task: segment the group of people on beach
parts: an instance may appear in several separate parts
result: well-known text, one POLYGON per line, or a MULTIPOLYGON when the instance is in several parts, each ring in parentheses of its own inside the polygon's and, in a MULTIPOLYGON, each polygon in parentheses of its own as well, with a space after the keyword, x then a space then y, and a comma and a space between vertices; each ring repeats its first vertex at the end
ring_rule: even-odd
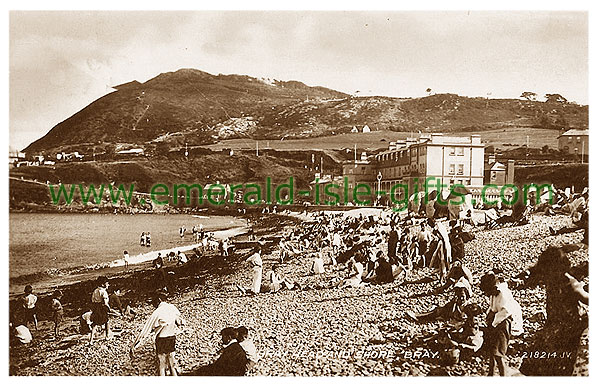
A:
MULTIPOLYGON (((581 358, 587 354, 579 341, 588 333, 587 306, 589 298, 587 287, 574 273, 565 247, 549 246, 538 258, 537 263, 517 276, 511 277, 501 270, 493 267, 485 272, 472 272, 465 254, 465 245, 476 237, 477 226, 467 217, 450 219, 412 213, 402 217, 396 213, 350 216, 339 213, 319 212, 295 228, 284 231, 275 248, 277 252, 271 264, 265 257, 266 246, 252 235, 250 241, 256 245, 242 260, 249 268, 251 275, 249 286, 235 285, 242 295, 274 294, 280 291, 335 289, 340 290, 408 281, 412 274, 424 273, 435 286, 434 292, 420 295, 431 296, 451 291, 450 301, 424 312, 405 312, 404 318, 416 323, 443 322, 445 327, 436 338, 443 355, 451 361, 476 355, 483 355, 489 362, 488 374, 492 376, 497 368, 500 375, 509 375, 508 357, 511 340, 524 332, 522 307, 513 295, 513 290, 542 285, 546 287, 546 316, 543 328, 535 333, 527 352, 558 353, 543 360, 532 356, 524 358, 519 370, 526 375, 569 375, 582 370, 581 358), (286 265, 293 260, 304 263, 310 277, 302 283, 284 274, 286 265), (478 291, 487 300, 479 305, 476 295, 478 291), (263 276, 266 261, 270 265, 267 274, 263 276), (481 325, 476 321, 482 315, 486 321, 481 325)), ((152 265, 162 276, 153 293, 154 310, 129 346, 132 359, 145 339, 152 337, 154 342, 159 375, 182 375, 175 360, 176 336, 186 326, 179 309, 168 301, 164 258, 159 253, 152 265)), ((246 326, 223 328, 220 333, 222 346, 218 359, 211 364, 198 367, 185 375, 244 375, 260 360, 246 326)), ((90 344, 103 332, 106 340, 111 338, 110 317, 129 316, 136 313, 128 303, 123 301, 119 288, 112 288, 107 276, 100 276, 90 297, 89 309, 80 316, 81 332, 90 334, 90 344)), ((218 241, 200 225, 192 228, 193 238, 202 245, 187 255, 180 249, 164 257, 176 265, 185 266, 199 259, 210 249, 226 260, 231 250, 230 239, 218 241)), ((27 286, 21 299, 18 316, 11 318, 11 336, 23 343, 31 342, 30 324, 38 329, 37 298, 31 286, 27 286)), ((587 193, 569 197, 564 204, 569 206, 573 225, 557 230, 549 229, 550 234, 562 234, 586 229, 583 242, 587 242, 587 193)), ((57 290, 52 294, 50 306, 55 336, 59 338, 63 312, 61 291, 57 290)), ((526 210, 515 209, 517 217, 522 218, 539 209, 526 206, 526 210)), ((143 232, 139 245, 150 247, 150 232, 143 232)), ((182 225, 179 236, 184 239, 186 230, 182 225)), ((129 254, 124 250, 124 261, 128 264, 129 254)))
MULTIPOLYGON (((545 285, 547 294, 547 318, 545 328, 535 337, 534 350, 542 348, 547 352, 563 354, 560 359, 542 361, 525 358, 519 371, 527 375, 569 375, 574 371, 576 358, 586 355, 579 342, 587 327, 586 307, 588 296, 583 284, 570 273, 572 269, 564 248, 551 246, 540 255, 538 263, 525 274, 527 280, 506 277, 502 270, 495 268, 481 274, 478 287, 488 300, 487 306, 481 307, 474 302, 475 281, 472 273, 465 263, 465 244, 474 239, 476 228, 468 218, 439 219, 411 214, 403 218, 393 213, 388 216, 349 216, 320 213, 307 222, 283 234, 278 245, 279 262, 273 262, 263 283, 264 260, 261 246, 254 248, 244 260, 251 270, 251 283, 248 288, 238 284, 236 288, 243 294, 275 293, 283 289, 294 290, 332 288, 354 288, 369 285, 390 283, 409 274, 415 270, 429 268, 439 286, 434 294, 452 290, 451 300, 444 305, 423 313, 407 312, 405 317, 416 322, 443 321, 450 323, 450 329, 444 331, 447 352, 455 355, 462 350, 489 358, 489 376, 498 368, 500 375, 508 375, 507 354, 511 338, 523 334, 523 317, 521 307, 512 294, 509 284, 519 283, 530 286, 545 285), (316 280, 301 284, 286 277, 280 266, 293 258, 309 263, 309 273, 318 277, 328 273, 334 277, 326 281, 316 280), (480 329, 474 319, 487 308, 484 327, 480 329)), ((571 216, 574 225, 556 231, 549 227, 551 235, 586 229, 587 222, 587 192, 571 197, 571 216)), ((521 218, 540 209, 528 205, 514 209, 521 218)), ((582 242, 587 243, 587 229, 582 242)))
MULTIPOLYGON (((10 337, 13 342, 18 342, 22 344, 27 344, 31 342, 33 337, 29 328, 31 323, 37 333, 38 329, 38 296, 33 293, 33 287, 27 284, 24 289, 24 294, 19 300, 18 309, 10 315, 10 320, 9 325, 11 329, 10 337)), ((52 293, 49 306, 50 312, 50 319, 53 323, 54 339, 60 339, 60 329, 64 311, 61 303, 62 291, 57 289, 52 293)))

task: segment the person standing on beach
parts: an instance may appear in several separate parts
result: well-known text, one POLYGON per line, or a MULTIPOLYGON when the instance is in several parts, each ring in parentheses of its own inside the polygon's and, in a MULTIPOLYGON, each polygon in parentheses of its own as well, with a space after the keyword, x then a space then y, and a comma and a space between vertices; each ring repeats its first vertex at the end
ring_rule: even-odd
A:
POLYGON ((391 228, 388 239, 388 257, 389 261, 395 261, 396 259, 397 248, 399 240, 398 233, 396 229, 395 228, 395 224, 392 222, 390 225, 391 228))
POLYGON ((153 301, 156 308, 144 325, 142 329, 135 339, 130 350, 130 355, 133 359, 135 349, 141 344, 143 340, 151 334, 154 334, 156 353, 158 360, 158 367, 159 375, 163 376, 167 375, 167 368, 170 372, 170 376, 178 376, 178 370, 175 363, 175 355, 174 357, 176 339, 175 335, 179 327, 183 326, 184 322, 178 309, 173 305, 167 302, 166 294, 160 292, 154 297, 153 301))
POLYGON ((108 340, 110 333, 108 313, 111 310, 109 304, 109 296, 107 291, 109 286, 108 278, 105 276, 100 276, 97 280, 97 287, 93 292, 91 298, 92 303, 91 307, 92 313, 91 317, 92 327, 90 334, 90 345, 93 341, 94 335, 98 327, 105 326, 105 332, 106 340, 108 340))
POLYGON ((508 368, 507 359, 507 352, 510 340, 512 336, 519 335, 523 332, 523 326, 522 311, 520 306, 514 299, 506 283, 500 280, 495 273, 491 272, 486 274, 481 278, 480 285, 481 290, 490 300, 490 304, 487 312, 486 321, 487 326, 484 332, 484 343, 481 351, 488 357, 489 363, 489 367, 488 376, 493 376, 497 364, 500 376, 505 376, 508 368))
POLYGON ((54 329, 55 339, 59 339, 59 330, 63 317, 63 307, 60 301, 63 293, 59 290, 55 290, 51 301, 52 317, 54 324, 54 329))
POLYGON ((146 237, 145 232, 142 232, 140 238, 140 246, 145 247, 146 245, 146 237))
POLYGON ((224 238, 222 242, 223 255, 226 259, 229 255, 229 247, 228 238, 224 238))
POLYGON ((179 229, 179 234, 181 239, 183 240, 185 236, 185 232, 186 230, 185 226, 181 226, 179 229))
POLYGON ((36 306, 38 300, 37 296, 33 294, 33 289, 31 285, 26 285, 24 292, 23 302, 24 314, 24 323, 26 327, 29 322, 33 322, 35 327, 36 331, 38 330, 37 311, 36 306))
POLYGON ((254 294, 260 293, 262 278, 262 273, 263 267, 261 255, 261 247, 255 247, 252 253, 246 260, 246 262, 251 264, 252 270, 252 285, 250 289, 254 294))
POLYGON ((128 269, 129 265, 129 256, 128 251, 125 250, 123 253, 123 258, 125 269, 128 269))
POLYGON ((147 232, 146 235, 146 247, 151 247, 151 236, 150 232, 147 232))

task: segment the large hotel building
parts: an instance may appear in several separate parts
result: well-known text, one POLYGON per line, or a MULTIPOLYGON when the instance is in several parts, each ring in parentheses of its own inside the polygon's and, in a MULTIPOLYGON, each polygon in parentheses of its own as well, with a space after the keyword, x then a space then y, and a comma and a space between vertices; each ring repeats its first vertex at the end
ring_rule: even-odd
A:
POLYGON ((390 143, 388 150, 379 153, 368 161, 364 157, 360 160, 346 162, 343 166, 344 177, 348 177, 350 188, 360 182, 367 183, 377 189, 389 192, 392 186, 396 184, 406 184, 413 193, 415 183, 420 184, 421 191, 426 178, 430 177, 435 178, 429 185, 434 185, 438 179, 448 187, 453 184, 461 184, 468 187, 482 187, 484 183, 484 146, 479 135, 472 135, 468 137, 446 136, 439 134, 431 134, 390 143))

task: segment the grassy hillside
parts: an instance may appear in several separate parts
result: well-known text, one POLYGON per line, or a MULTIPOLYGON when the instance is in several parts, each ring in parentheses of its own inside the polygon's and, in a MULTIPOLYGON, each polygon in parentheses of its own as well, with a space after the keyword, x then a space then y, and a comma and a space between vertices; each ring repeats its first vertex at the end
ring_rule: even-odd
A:
POLYGON ((470 98, 451 94, 440 94, 419 98, 355 97, 321 87, 310 87, 295 81, 287 82, 254 78, 240 75, 213 75, 197 70, 185 69, 170 73, 162 74, 144 83, 132 82, 115 87, 115 91, 95 101, 79 112, 57 125, 46 135, 24 149, 31 154, 42 153, 52 154, 60 150, 77 151, 88 154, 140 146, 150 150, 157 147, 174 148, 187 143, 191 146, 208 144, 229 138, 274 139, 320 137, 349 132, 354 125, 361 129, 364 124, 377 131, 410 132, 468 132, 515 128, 532 128, 557 129, 573 127, 582 128, 588 127, 588 107, 567 103, 541 102, 511 99, 470 98))

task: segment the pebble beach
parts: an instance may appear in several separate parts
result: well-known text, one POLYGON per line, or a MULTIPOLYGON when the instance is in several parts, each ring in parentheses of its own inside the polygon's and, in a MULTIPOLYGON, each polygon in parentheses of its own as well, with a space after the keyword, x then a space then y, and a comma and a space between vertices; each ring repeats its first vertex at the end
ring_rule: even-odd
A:
MULTIPOLYGON (((299 256, 283 263, 279 270, 288 278, 301 284, 304 289, 245 296, 236 290, 235 284, 249 285, 252 273, 242 260, 247 251, 240 250, 229 260, 205 271, 185 288, 171 293, 169 299, 181 312, 186 324, 177 338, 176 358, 182 373, 213 361, 219 348, 219 332, 223 327, 246 325, 261 357, 260 362, 247 374, 251 376, 326 376, 485 375, 487 364, 479 357, 450 366, 444 366, 424 342, 443 327, 444 322, 416 323, 405 316, 406 311, 424 312, 449 301, 451 293, 432 294, 438 283, 423 280, 433 275, 429 268, 415 269, 403 279, 388 284, 346 288, 311 289, 306 286, 323 285, 332 279, 344 275, 343 266, 334 271, 331 267, 319 277, 309 274, 311 260, 299 256)), ((32 331, 35 340, 29 345, 10 349, 10 375, 156 375, 153 341, 147 340, 130 359, 129 346, 153 309, 143 296, 133 303, 137 313, 133 318, 111 318, 111 324, 123 331, 107 341, 100 340, 88 345, 89 335, 79 335, 74 321, 81 309, 69 310, 61 338, 54 341, 51 322, 42 320, 40 331, 32 331)), ((549 226, 555 229, 570 225, 569 217, 534 214, 527 225, 490 230, 474 229, 475 239, 465 244, 465 264, 473 273, 476 284, 483 274, 492 267, 500 268, 507 277, 514 276, 535 263, 540 253, 549 245, 575 244, 569 256, 573 266, 580 266, 588 262, 588 247, 581 243, 583 231, 555 236, 550 233, 549 226)), ((525 333, 511 342, 508 355, 510 367, 519 368, 522 353, 531 341, 531 337, 543 324, 537 316, 545 307, 545 290, 541 287, 513 290, 514 298, 522 305, 525 333)), ((298 218, 266 221, 268 215, 264 215, 256 236, 278 236, 288 227, 298 226, 298 218)), ((264 271, 280 259, 276 246, 263 255, 264 271)), ((475 285, 474 301, 486 309, 487 300, 475 285)))

